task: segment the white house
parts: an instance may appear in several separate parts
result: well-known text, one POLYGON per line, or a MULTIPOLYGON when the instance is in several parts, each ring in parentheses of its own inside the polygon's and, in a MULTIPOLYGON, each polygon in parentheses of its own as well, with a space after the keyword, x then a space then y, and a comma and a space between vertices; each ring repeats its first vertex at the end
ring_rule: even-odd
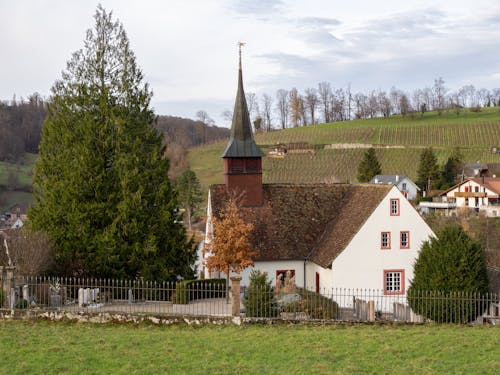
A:
MULTIPOLYGON (((274 284, 288 272, 294 279, 297 286, 320 292, 328 291, 332 288, 361 288, 382 290, 386 295, 404 295, 413 276, 413 266, 422 242, 435 235, 397 187, 391 184, 262 184, 262 153, 254 140, 243 88, 241 66, 240 62, 237 93, 229 142, 222 155, 224 166, 224 184, 211 185, 209 189, 206 238, 210 242, 212 231, 212 218, 219 216, 228 197, 236 193, 243 197, 239 207, 242 218, 254 226, 251 242, 256 253, 253 269, 266 271, 274 284)), ((248 285, 251 268, 242 271, 242 285, 248 285)))
POLYGON ((469 178, 452 187, 440 195, 443 202, 455 204, 457 209, 466 209, 485 212, 489 216, 500 216, 500 178, 486 177, 481 177, 477 178, 469 178))
POLYGON ((405 175, 377 175, 369 182, 372 184, 387 184, 396 186, 403 194, 407 199, 412 200, 416 198, 418 193, 421 189, 410 179, 405 175))

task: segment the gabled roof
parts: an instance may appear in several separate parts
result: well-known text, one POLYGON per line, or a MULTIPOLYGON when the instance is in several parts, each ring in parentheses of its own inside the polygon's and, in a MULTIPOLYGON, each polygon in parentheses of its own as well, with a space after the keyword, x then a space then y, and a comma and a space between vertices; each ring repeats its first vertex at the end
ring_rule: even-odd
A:
POLYGON ((442 193, 441 196, 445 196, 449 192, 464 184, 465 184, 470 181, 472 181, 480 185, 481 186, 483 186, 496 194, 500 194, 500 178, 486 177, 478 177, 474 178, 468 178, 461 182, 453 186, 447 190, 442 193))
POLYGON ((245 96, 243 85, 241 62, 241 52, 240 57, 238 77, 238 87, 233 114, 230 139, 228 144, 225 150, 221 156, 222 158, 241 157, 261 157, 265 155, 263 153, 254 141, 250 118, 245 96))
POLYGON ((398 185, 402 180, 406 179, 415 186, 416 186, 419 191, 421 189, 409 178, 405 175, 375 175, 370 181, 371 184, 387 184, 398 185))
MULTIPOLYGON (((245 221, 255 224, 252 240, 253 248, 257 251, 256 261, 273 260, 310 260, 325 268, 331 266, 332 261, 343 251, 371 214, 393 187, 389 185, 352 184, 315 184, 307 185, 263 184, 264 202, 263 207, 242 207, 241 212, 245 221)), ((211 185, 211 189, 213 215, 218 215, 227 196, 225 185, 211 185)))

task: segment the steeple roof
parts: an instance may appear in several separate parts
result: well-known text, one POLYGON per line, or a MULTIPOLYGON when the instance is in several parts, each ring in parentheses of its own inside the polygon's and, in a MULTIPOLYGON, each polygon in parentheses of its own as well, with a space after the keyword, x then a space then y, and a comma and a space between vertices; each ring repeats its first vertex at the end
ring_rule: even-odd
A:
POLYGON ((250 118, 243 87, 241 59, 241 49, 242 43, 240 43, 239 58, 238 87, 233 114, 230 139, 228 144, 225 150, 221 156, 223 158, 258 157, 264 156, 263 153, 254 141, 250 118))

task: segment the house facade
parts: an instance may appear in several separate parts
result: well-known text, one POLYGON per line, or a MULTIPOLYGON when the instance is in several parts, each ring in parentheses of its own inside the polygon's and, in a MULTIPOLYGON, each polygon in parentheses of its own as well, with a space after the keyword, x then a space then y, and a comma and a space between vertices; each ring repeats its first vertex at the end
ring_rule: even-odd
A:
POLYGON ((387 184, 396 186, 402 193, 407 199, 412 200, 416 198, 418 193, 421 189, 410 179, 405 175, 377 175, 369 182, 372 184, 387 184))
MULTIPOLYGON (((250 241, 256 253, 253 267, 245 269, 241 274, 243 285, 248 285, 251 271, 255 269, 266 272, 274 285, 282 281, 285 275, 289 275, 297 286, 320 292, 338 288, 380 289, 389 295, 405 295, 413 274, 413 265, 422 243, 434 234, 398 188, 391 184, 262 184, 261 153, 253 138, 243 89, 240 59, 238 88, 229 143, 223 155, 224 184, 210 185, 207 213, 206 241, 209 242, 213 233, 212 219, 220 215, 228 198, 236 192, 242 197, 239 205, 240 215, 245 221, 253 224, 254 228, 250 241)), ((205 277, 220 276, 211 274, 207 269, 202 269, 205 277)), ((206 253, 205 258, 211 255, 206 253)))
POLYGON ((500 178, 486 177, 468 178, 456 185, 441 194, 441 198, 442 202, 454 204, 457 210, 472 210, 478 212, 483 212, 490 216, 500 216, 500 178))

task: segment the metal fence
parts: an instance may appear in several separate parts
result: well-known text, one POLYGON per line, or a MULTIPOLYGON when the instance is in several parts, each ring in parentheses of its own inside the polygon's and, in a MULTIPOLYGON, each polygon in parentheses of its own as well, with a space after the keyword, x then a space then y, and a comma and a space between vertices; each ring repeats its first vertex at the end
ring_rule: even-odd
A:
POLYGON ((242 317, 262 319, 276 319, 310 321, 361 321, 412 322, 465 323, 470 322, 500 324, 499 309, 500 294, 480 294, 469 292, 418 292, 405 295, 386 295, 381 290, 339 289, 323 290, 319 293, 298 288, 277 291, 270 288, 242 287, 239 299, 228 300, 224 282, 209 280, 173 283, 138 280, 89 279, 46 277, 23 277, 17 276, 10 279, 3 277, 1 281, 0 296, 1 307, 19 312, 54 310, 72 312, 138 314, 181 316, 228 317, 235 311, 232 307, 237 304, 242 317))

